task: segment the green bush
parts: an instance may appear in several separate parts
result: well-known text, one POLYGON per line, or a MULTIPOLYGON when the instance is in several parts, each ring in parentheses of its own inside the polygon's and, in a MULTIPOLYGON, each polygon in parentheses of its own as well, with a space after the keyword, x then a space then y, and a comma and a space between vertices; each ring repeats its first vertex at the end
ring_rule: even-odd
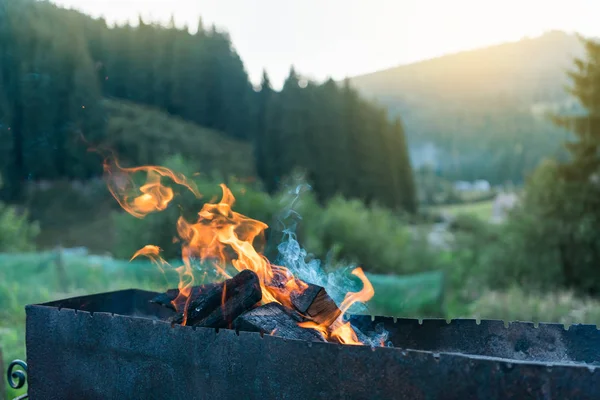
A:
POLYGON ((497 237, 495 245, 488 248, 490 269, 490 281, 495 283, 498 287, 507 287, 515 283, 528 287, 542 289, 567 288, 591 294, 597 294, 600 290, 600 232, 598 228, 600 224, 600 188, 595 184, 570 183, 562 180, 558 172, 559 168, 557 162, 547 161, 540 166, 528 181, 518 206, 513 211, 497 237))
POLYGON ((17 252, 35 250, 35 240, 40 231, 39 225, 35 222, 31 223, 27 212, 18 212, 16 208, 2 203, 0 203, 0 252, 17 252))
POLYGON ((425 237, 416 230, 410 230, 407 222, 400 216, 385 208, 376 206, 365 206, 360 200, 347 200, 339 196, 334 198, 323 207, 319 207, 312 196, 306 196, 298 208, 302 220, 299 237, 302 245, 310 252, 322 259, 329 259, 337 263, 349 263, 360 264, 365 270, 373 273, 394 274, 404 274, 434 270, 439 267, 435 253, 428 246, 425 237))
POLYGON ((44 183, 40 185, 32 184, 28 187, 24 204, 29 211, 32 219, 39 222, 40 233, 35 240, 39 247, 49 249, 59 246, 68 247, 84 246, 95 252, 104 252, 110 249, 111 232, 108 215, 115 205, 105 184, 101 179, 82 182, 57 181, 44 183))
POLYGON ((592 182, 587 184, 567 182, 560 177, 558 164, 551 160, 541 165, 529 179, 517 205, 510 213, 505 224, 493 225, 468 216, 459 216, 451 226, 455 238, 449 262, 453 270, 449 280, 455 279, 461 291, 472 291, 466 298, 473 299, 479 295, 477 288, 488 287, 505 290, 515 284, 534 290, 572 289, 587 294, 597 294, 600 290, 600 229, 600 202, 600 188, 592 182))
POLYGON ((600 325, 600 303, 596 300, 589 298, 577 298, 573 292, 551 292, 542 294, 538 292, 531 292, 517 286, 512 286, 506 291, 489 291, 473 304, 470 313, 471 317, 483 319, 500 319, 506 321, 552 322, 566 324, 583 323, 600 325))
POLYGON ((499 227, 484 221, 475 215, 465 214, 459 214, 448 227, 451 234, 450 247, 439 250, 434 256, 441 270, 445 272, 447 291, 446 306, 451 314, 461 314, 466 312, 466 306, 481 296, 488 286, 493 284, 490 280, 490 271, 494 269, 489 263, 490 254, 496 251, 498 244, 499 227))
MULTIPOLYGON (((6 252, 10 253, 28 251, 35 249, 35 240, 41 231, 38 223, 30 221, 28 212, 0 202, 0 252, 6 252)), ((2 186, 2 181, 0 176, 0 189, 2 186)))

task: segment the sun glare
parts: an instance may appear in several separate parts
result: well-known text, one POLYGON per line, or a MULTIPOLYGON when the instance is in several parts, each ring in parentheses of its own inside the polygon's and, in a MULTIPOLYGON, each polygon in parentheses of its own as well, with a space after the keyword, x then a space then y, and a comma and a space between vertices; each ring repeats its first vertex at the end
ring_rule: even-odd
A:
POLYGON ((213 23, 229 31, 235 47, 242 57, 253 82, 260 82, 262 70, 266 68, 275 87, 280 87, 292 65, 320 80, 330 76, 336 79, 367 73, 398 65, 508 41, 515 41, 527 36, 537 36, 549 30, 577 31, 590 35, 600 35, 600 29, 582 20, 596 8, 600 12, 600 5, 591 0, 506 0, 501 2, 489 0, 375 0, 367 2, 362 0, 332 0, 326 3, 316 0, 307 0, 283 3, 276 0, 262 0, 259 5, 239 0, 218 1, 214 0, 199 1, 135 0, 53 0, 57 4, 78 9, 94 16, 105 16, 108 22, 137 22, 139 16, 156 21, 167 22, 173 15, 177 24, 195 29, 200 15, 207 26, 213 23))

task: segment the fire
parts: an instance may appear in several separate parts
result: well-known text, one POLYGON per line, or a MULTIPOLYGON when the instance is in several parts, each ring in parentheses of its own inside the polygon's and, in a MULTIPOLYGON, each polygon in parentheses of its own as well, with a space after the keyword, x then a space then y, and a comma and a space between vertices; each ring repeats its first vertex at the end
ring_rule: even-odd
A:
MULTIPOLYGON (((255 239, 262 238, 268 226, 262 222, 247 217, 232 210, 235 200, 233 194, 225 184, 220 184, 223 194, 219 202, 205 203, 199 213, 196 221, 190 222, 179 216, 177 223, 177 231, 182 247, 182 265, 175 270, 179 273, 179 297, 173 301, 173 305, 184 312, 183 326, 187 321, 186 310, 194 280, 192 261, 197 259, 204 263, 210 263, 223 278, 229 278, 226 268, 229 264, 239 271, 249 269, 256 273, 260 281, 262 293, 262 304, 277 302, 288 308, 292 308, 292 296, 303 292, 309 285, 295 277, 287 268, 270 263, 266 257, 257 251, 254 245, 255 239)), ((144 166, 133 168, 123 168, 116 162, 105 161, 104 168, 109 190, 125 211, 138 218, 143 218, 148 214, 166 209, 175 196, 172 188, 163 184, 161 178, 167 178, 191 191, 198 198, 202 197, 195 184, 182 175, 163 167, 151 166, 144 166), (146 182, 138 188, 133 179, 133 173, 146 172, 146 182)), ((362 344, 350 324, 343 321, 342 316, 353 303, 369 301, 375 291, 360 267, 352 272, 363 281, 363 289, 355 293, 348 293, 339 307, 342 313, 330 316, 323 323, 305 322, 299 325, 305 328, 319 330, 327 340, 345 344, 362 344)), ((160 255, 161 248, 153 245, 147 245, 135 253, 132 258, 146 256, 162 269, 169 265, 160 255)))
POLYGON ((108 158, 104 163, 105 176, 107 177, 108 188, 111 193, 119 203, 123 209, 135 217, 142 218, 150 213, 164 210, 173 199, 174 194, 172 189, 161 184, 161 177, 168 177, 176 183, 185 187, 191 191, 198 199, 202 197, 194 183, 189 181, 181 174, 177 174, 164 167, 144 166, 133 168, 122 168, 115 159, 112 164, 108 158), (138 188, 131 176, 137 172, 146 172, 147 176, 147 182, 138 188))
POLYGON ((339 308, 341 312, 340 317, 332 316, 320 324, 311 321, 300 323, 301 327, 318 330, 326 338, 330 341, 336 341, 343 344, 349 344, 358 345, 362 344, 357 337, 350 323, 343 321, 343 315, 355 302, 365 302, 371 299, 374 295, 374 291, 373 287, 365 275, 361 268, 356 268, 351 273, 359 278, 363 284, 363 290, 353 293, 347 293, 339 308))

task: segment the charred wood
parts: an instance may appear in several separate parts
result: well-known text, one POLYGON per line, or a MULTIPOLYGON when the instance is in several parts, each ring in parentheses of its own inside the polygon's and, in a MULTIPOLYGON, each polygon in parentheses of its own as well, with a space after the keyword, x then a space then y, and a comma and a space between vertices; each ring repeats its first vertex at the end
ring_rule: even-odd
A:
MULTIPOLYGON (((165 292, 158 295, 151 300, 152 303, 155 303, 171 309, 175 311, 182 311, 185 304, 188 301, 186 297, 182 296, 178 298, 180 291, 179 289, 170 289, 165 292), (172 303, 176 301, 175 305, 172 303)), ((192 287, 189 296, 190 302, 196 300, 200 295, 205 293, 217 286, 221 285, 221 283, 213 283, 211 284, 201 285, 192 287)))
POLYGON ((301 293, 293 293, 291 296, 292 303, 298 312, 309 317, 316 322, 320 324, 327 322, 325 321, 333 322, 341 315, 341 311, 331 297, 327 293, 323 287, 312 284, 308 284, 308 288, 301 293))
POLYGON ((191 299, 188 303, 187 312, 187 319, 184 318, 184 313, 180 312, 171 320, 174 323, 182 324, 185 320, 185 325, 218 328, 228 327, 237 317, 257 304, 262 298, 262 294, 258 276, 253 272, 249 270, 244 270, 232 278, 218 284, 208 287, 208 290, 202 291, 195 299, 191 299))
POLYGON ((288 339, 292 339, 312 341, 326 341, 322 334, 315 330, 301 327, 297 325, 306 320, 298 313, 292 310, 287 309, 279 303, 272 302, 246 312, 238 317, 234 322, 233 327, 238 330, 254 332, 261 332, 288 339))

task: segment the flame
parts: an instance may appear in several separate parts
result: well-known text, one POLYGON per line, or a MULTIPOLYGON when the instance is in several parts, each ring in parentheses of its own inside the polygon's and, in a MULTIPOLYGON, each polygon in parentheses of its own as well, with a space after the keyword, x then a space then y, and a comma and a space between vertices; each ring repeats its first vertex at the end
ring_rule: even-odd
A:
MULTIPOLYGON (((193 270, 191 264, 185 263, 181 266, 174 269, 179 273, 179 282, 178 286, 179 292, 178 296, 171 302, 177 311, 182 307, 184 311, 187 310, 191 296, 190 296, 194 280, 193 270), (184 307, 179 306, 184 304, 184 307)), ((140 256, 146 256, 155 264, 159 267, 164 274, 164 266, 170 266, 170 264, 159 255, 161 250, 158 246, 152 245, 146 245, 141 249, 134 253, 130 261, 140 256)), ((187 313, 184 312, 183 325, 185 325, 187 321, 187 313)))
POLYGON ((196 197, 201 198, 202 196, 193 182, 189 182, 182 174, 175 173, 165 167, 145 166, 130 168, 121 167, 116 159, 110 159, 106 158, 103 166, 109 190, 113 196, 118 201, 122 208, 135 217, 142 218, 150 213, 164 210, 173 199, 174 195, 173 190, 169 186, 164 186, 161 182, 161 177, 168 177, 176 183, 185 187, 191 191, 196 197), (131 176, 137 172, 146 172, 147 176, 147 180, 145 184, 138 188, 131 176))
POLYGON ((333 341, 345 344, 359 345, 363 344, 358 338, 354 330, 349 322, 343 322, 343 314, 356 302, 365 302, 371 299, 375 293, 372 285, 365 275, 361 267, 352 270, 352 274, 358 277, 363 282, 363 287, 359 292, 347 293, 339 308, 341 312, 339 316, 334 314, 319 324, 313 321, 298 323, 302 327, 317 330, 329 341, 333 341))
POLYGON ((183 243, 183 253, 184 262, 191 257, 198 258, 203 261, 210 261, 215 267, 216 271, 225 277, 229 277, 225 271, 226 265, 232 265, 239 271, 246 269, 252 270, 258 275, 263 295, 263 303, 277 302, 287 307, 292 307, 291 295, 304 290, 309 286, 292 275, 287 268, 271 264, 263 255, 258 253, 253 245, 255 239, 262 236, 268 226, 260 221, 253 220, 231 210, 235 200, 234 196, 226 185, 221 184, 223 195, 221 200, 214 204, 206 203, 198 215, 198 221, 191 223, 180 217, 177 224, 179 235, 183 243))
MULTIPOLYGON (((191 222, 181 217, 177 220, 177 231, 182 247, 182 266, 175 268, 179 275, 179 296, 172 302, 176 309, 184 314, 183 325, 187 322, 187 309, 194 280, 192 261, 198 259, 203 263, 211 264, 223 280, 231 277, 226 271, 226 266, 231 265, 239 271, 249 269, 256 273, 260 282, 262 293, 262 304, 277 302, 288 308, 293 308, 291 297, 302 292, 309 286, 305 282, 295 277, 287 268, 270 263, 266 257, 257 251, 254 245, 255 240, 264 238, 264 231, 269 227, 262 222, 247 217, 232 210, 236 198, 225 184, 221 184, 222 196, 218 202, 205 203, 199 213, 196 221, 191 222)), ((172 188, 163 184, 160 178, 167 178, 191 191, 198 198, 202 197, 194 183, 189 181, 182 175, 163 167, 147 166, 124 168, 115 162, 105 161, 104 168, 109 190, 124 210, 138 218, 143 218, 148 214, 166 209, 175 196, 172 188), (134 173, 146 172, 146 183, 138 187, 133 180, 134 173)), ((350 323, 344 322, 342 316, 354 303, 368 301, 375 291, 360 267, 351 272, 363 282, 363 289, 355 293, 348 293, 339 307, 341 313, 334 313, 319 324, 311 321, 300 323, 301 327, 319 330, 327 340, 345 344, 361 344, 350 323)), ((147 245, 133 255, 132 259, 145 255, 163 271, 165 266, 170 266, 160 255, 161 248, 153 245, 147 245)), ((222 305, 225 303, 226 289, 224 287, 222 305)))

